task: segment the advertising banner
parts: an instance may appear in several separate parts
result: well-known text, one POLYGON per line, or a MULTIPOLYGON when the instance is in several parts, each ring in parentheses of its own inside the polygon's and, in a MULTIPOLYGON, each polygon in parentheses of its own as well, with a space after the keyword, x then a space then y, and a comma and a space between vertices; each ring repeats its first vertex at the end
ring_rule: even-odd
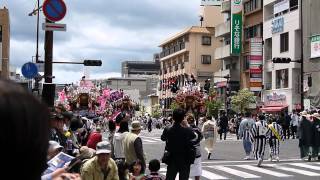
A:
POLYGON ((262 81, 263 83, 262 75, 263 71, 262 67, 263 63, 262 54, 262 38, 251 38, 250 41, 250 53, 249 57, 250 63, 250 90, 254 92, 260 92, 262 89, 262 81))
POLYGON ((221 6, 221 4, 223 0, 201 0, 201 6, 221 6))
POLYGON ((230 53, 233 55, 239 56, 241 52, 241 48, 242 44, 241 42, 242 38, 242 15, 243 5, 242 0, 231 0, 231 44, 230 53))
POLYGON ((315 58, 320 57, 320 35, 315 35, 311 37, 311 45, 310 47, 311 51, 310 58, 315 58))
POLYGON ((289 9, 290 5, 289 4, 289 0, 283 0, 275 4, 274 5, 274 14, 277 14, 284 11, 289 9))

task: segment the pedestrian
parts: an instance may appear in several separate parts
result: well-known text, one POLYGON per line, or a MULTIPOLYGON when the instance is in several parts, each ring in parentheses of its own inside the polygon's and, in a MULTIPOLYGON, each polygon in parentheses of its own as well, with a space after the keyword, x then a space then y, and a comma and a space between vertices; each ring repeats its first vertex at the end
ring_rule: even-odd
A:
POLYGON ((157 159, 153 159, 149 161, 149 166, 148 166, 150 173, 146 178, 146 180, 165 180, 165 177, 158 172, 160 169, 160 161, 157 159))
POLYGON ((259 115, 255 124, 253 124, 253 126, 251 130, 251 141, 253 142, 254 146, 254 151, 255 159, 258 160, 257 166, 259 166, 260 167, 263 161, 265 149, 267 133, 268 135, 269 131, 267 123, 263 120, 265 118, 261 115, 259 115))
MULTIPOLYGON (((49 114, 48 107, 19 85, 10 81, 4 80, 0 80, 0 116, 3 120, 0 124, 4 127, 0 132, 0 137, 2 149, 2 153, 8 156, 9 161, 6 161, 6 165, 2 166, 0 172, 2 174, 8 174, 10 179, 25 179, 36 180, 41 179, 41 176, 47 167, 47 159, 49 143, 48 139, 50 127, 49 126, 49 114), (9 175, 10 172, 14 172, 13 174, 9 175), (16 171, 15 168, 19 168, 16 171)), ((66 174, 65 170, 61 170, 58 176, 63 175, 67 177, 71 177, 70 174, 66 174)))
POLYGON ((51 127, 50 131, 49 140, 55 141, 59 143, 59 144, 65 148, 67 144, 66 145, 67 139, 64 134, 63 130, 64 122, 63 117, 62 115, 55 112, 51 112, 50 117, 50 125, 51 127))
POLYGON ((219 128, 220 140, 222 140, 222 133, 223 135, 224 133, 224 137, 223 139, 226 140, 226 137, 228 129, 228 117, 226 116, 226 112, 222 112, 222 114, 219 121, 219 128))
POLYGON ((131 164, 130 171, 131 171, 130 176, 130 180, 145 180, 146 177, 144 173, 145 171, 145 167, 143 163, 138 159, 136 160, 131 164))
POLYGON ((268 126, 269 130, 270 128, 269 132, 268 136, 269 136, 270 156, 270 159, 272 162, 275 157, 276 161, 279 161, 280 145, 280 141, 283 141, 284 139, 283 131, 281 126, 274 121, 270 124, 268 126))
POLYGON ((235 118, 235 133, 237 137, 237 139, 238 141, 240 137, 239 136, 239 128, 241 121, 241 113, 238 113, 235 118))
POLYGON ((97 144, 96 149, 96 156, 92 158, 83 164, 83 166, 81 169, 81 174, 82 180, 119 180, 118 171, 117 166, 115 162, 111 157, 111 147, 110 143, 106 141, 102 141, 97 144))
POLYGON ((142 162, 144 170, 146 166, 144 154, 142 141, 140 137, 138 136, 140 133, 142 129, 141 123, 138 121, 133 121, 131 124, 131 132, 128 133, 124 138, 123 143, 125 159, 126 163, 130 164, 129 165, 133 163, 138 159, 142 162))
POLYGON ((290 139, 290 126, 291 118, 289 114, 287 113, 289 112, 285 112, 284 121, 282 126, 284 133, 284 138, 286 139, 290 139))
POLYGON ((96 149, 97 142, 98 143, 102 141, 102 136, 100 127, 97 127, 95 131, 90 134, 87 142, 87 147, 94 149, 96 149))
POLYGON ((292 138, 294 139, 296 138, 298 123, 299 125, 299 117, 296 111, 293 111, 293 114, 291 116, 291 120, 290 125, 292 134, 292 138))
POLYGON ((205 145, 204 149, 205 149, 208 155, 207 156, 208 161, 210 159, 213 152, 213 148, 215 143, 216 143, 217 133, 217 129, 216 124, 213 120, 212 122, 212 117, 208 116, 209 117, 203 118, 199 121, 203 121, 204 122, 201 130, 205 140, 204 145, 205 145))
POLYGON ((114 155, 115 160, 125 161, 125 159, 123 143, 125 136, 129 133, 128 122, 126 121, 122 121, 121 123, 120 121, 120 126, 118 130, 114 135, 113 139, 114 155))
POLYGON ((192 140, 196 151, 195 160, 193 164, 191 164, 190 171, 190 177, 195 177, 195 180, 200 180, 200 178, 202 174, 201 155, 201 150, 200 143, 203 138, 203 136, 199 127, 196 126, 195 121, 193 114, 188 114, 186 118, 187 120, 188 125, 192 128, 193 133, 196 135, 195 139, 192 140))
POLYGON ((305 159, 303 158, 308 157, 308 161, 311 161, 311 149, 313 136, 312 123, 311 121, 307 119, 308 113, 305 111, 303 111, 299 114, 301 114, 301 123, 300 121, 298 131, 299 141, 300 155, 301 159, 305 159))
POLYGON ((317 158, 319 162, 320 158, 319 154, 320 152, 320 114, 318 113, 314 113, 313 116, 313 123, 312 121, 313 127, 312 125, 313 129, 313 137, 312 154, 313 158, 315 159, 317 158))
POLYGON ((82 146, 79 150, 79 155, 78 155, 73 159, 71 160, 70 164, 74 164, 70 170, 69 171, 69 172, 76 173, 80 173, 80 170, 83 164, 87 161, 95 156, 95 150, 87 147, 88 146, 82 146))
POLYGON ((253 126, 255 123, 251 116, 251 114, 250 112, 246 112, 245 115, 245 117, 243 117, 240 123, 239 128, 238 136, 243 140, 243 145, 246 156, 245 156, 244 160, 249 160, 252 149, 251 134, 251 130, 253 126))
POLYGON ((161 136, 161 140, 166 142, 166 149, 168 153, 167 169, 166 178, 168 180, 174 180, 179 172, 179 179, 183 180, 187 180, 189 178, 190 170, 190 165, 194 162, 195 158, 195 154, 191 140, 197 136, 193 133, 191 128, 186 128, 181 126, 181 122, 184 120, 185 114, 184 110, 180 109, 175 109, 172 116, 174 123, 171 127, 167 127, 163 132, 161 136))
POLYGON ((148 114, 147 119, 148 119, 147 124, 148 128, 148 132, 151 132, 152 130, 152 123, 153 123, 152 119, 148 114))

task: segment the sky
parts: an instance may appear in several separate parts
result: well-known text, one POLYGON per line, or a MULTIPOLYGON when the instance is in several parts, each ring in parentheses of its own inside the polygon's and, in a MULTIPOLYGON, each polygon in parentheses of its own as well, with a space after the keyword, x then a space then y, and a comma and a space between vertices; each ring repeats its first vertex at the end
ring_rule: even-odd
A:
MULTIPOLYGON (((83 65, 54 64, 53 68, 54 82, 59 83, 69 83, 78 81, 85 71, 90 72, 90 79, 98 79, 121 76, 121 62, 127 60, 153 60, 153 54, 161 51, 158 45, 166 39, 189 26, 198 25, 200 8, 200 0, 101 0, 64 0, 67 7, 67 13, 64 19, 56 23, 67 24, 67 32, 54 32, 53 61, 81 61, 85 59, 102 59, 102 67, 88 67, 84 71, 83 65)), ((10 18, 11 41, 10 42, 10 64, 16 67, 18 72, 23 64, 32 60, 32 56, 35 56, 36 46, 36 16, 27 16, 36 7, 36 0, 0 0, 0 7, 6 6, 9 10, 10 18)), ((44 31, 40 28, 40 38, 39 51, 40 59, 44 59, 44 31)), ((40 18, 40 23, 44 23, 44 16, 41 11, 40 18)), ((45 0, 40 0, 41 3, 45 0)))

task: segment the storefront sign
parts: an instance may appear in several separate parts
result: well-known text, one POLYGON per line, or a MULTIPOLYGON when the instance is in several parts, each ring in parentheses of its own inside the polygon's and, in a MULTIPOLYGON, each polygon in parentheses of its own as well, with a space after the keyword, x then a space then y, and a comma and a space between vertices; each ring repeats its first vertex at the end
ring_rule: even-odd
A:
POLYGON ((249 58, 250 62, 250 90, 254 92, 258 92, 262 91, 262 75, 263 71, 262 64, 263 66, 262 49, 262 38, 251 38, 250 41, 250 54, 249 58))
POLYGON ((241 47, 242 43, 241 44, 242 34, 242 15, 243 5, 242 0, 231 0, 231 45, 232 47, 230 49, 232 55, 240 55, 241 51, 241 47))
POLYGON ((271 31, 272 29, 272 34, 279 33, 279 32, 283 32, 284 30, 284 18, 282 17, 278 17, 280 18, 276 18, 272 20, 272 27, 271 31))
POLYGON ((277 14, 284 11, 289 9, 290 5, 289 7, 289 0, 283 0, 278 3, 274 4, 274 14, 277 14))
POLYGON ((311 51, 310 58, 315 58, 320 57, 320 35, 315 35, 311 37, 311 49, 310 47, 311 51))
POLYGON ((286 95, 284 94, 280 94, 279 92, 279 94, 276 92, 272 92, 274 93, 268 94, 266 95, 265 104, 265 106, 286 106, 287 104, 286 99, 286 95))
POLYGON ((220 6, 223 0, 201 0, 201 6, 220 6))

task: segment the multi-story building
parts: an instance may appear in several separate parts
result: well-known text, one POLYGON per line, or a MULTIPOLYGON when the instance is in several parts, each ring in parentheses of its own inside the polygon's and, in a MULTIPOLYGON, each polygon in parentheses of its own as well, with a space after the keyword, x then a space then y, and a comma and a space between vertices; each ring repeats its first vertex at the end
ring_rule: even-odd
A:
POLYGON ((311 77, 312 86, 308 88, 305 88, 306 93, 305 96, 306 99, 310 99, 311 108, 320 107, 320 48, 320 28, 319 17, 320 13, 319 9, 320 5, 320 0, 303 0, 302 9, 303 17, 302 15, 303 20, 302 22, 304 42, 303 41, 304 69, 305 74, 304 79, 306 80, 311 77))
POLYGON ((8 79, 9 77, 9 67, 10 43, 10 26, 9 15, 9 11, 5 6, 2 10, 0 7, 0 69, 0 77, 8 79))
POLYGON ((276 57, 281 57, 290 58, 295 61, 300 60, 301 59, 300 24, 300 14, 299 10, 300 6, 297 0, 263 0, 263 21, 264 19, 263 27, 264 55, 263 77, 264 89, 262 97, 264 104, 263 111, 277 111, 286 110, 291 111, 299 107, 300 103, 300 64, 296 62, 292 62, 288 64, 273 63, 272 59, 276 57))
MULTIPOLYGON (((241 63, 240 70, 241 73, 240 86, 241 89, 246 88, 250 89, 250 60, 255 57, 253 56, 252 55, 252 38, 257 38, 261 39, 263 35, 263 0, 247 0, 243 2, 243 43, 241 63)), ((262 90, 260 89, 257 90, 253 92, 259 92, 255 94, 258 94, 262 90)), ((262 53, 262 46, 260 46, 260 50, 262 53)), ((260 88, 261 86, 262 84, 262 80, 260 83, 260 88)), ((261 61, 262 63, 262 58, 261 61)))
POLYGON ((122 62, 122 68, 121 66, 122 72, 122 77, 148 77, 153 75, 157 75, 159 74, 160 66, 159 54, 155 54, 154 56, 154 60, 152 61, 126 61, 122 62))
POLYGON ((222 45, 215 49, 214 54, 214 59, 221 61, 222 65, 221 70, 214 72, 214 81, 217 91, 220 96, 224 96, 226 91, 225 91, 228 85, 232 91, 237 91, 240 87, 240 54, 232 53, 231 38, 232 40, 231 29, 231 13, 233 0, 224 0, 221 5, 220 11, 224 18, 222 23, 218 24, 215 31, 215 37, 222 39, 222 45), (230 77, 229 79, 223 78, 227 76, 230 77))

